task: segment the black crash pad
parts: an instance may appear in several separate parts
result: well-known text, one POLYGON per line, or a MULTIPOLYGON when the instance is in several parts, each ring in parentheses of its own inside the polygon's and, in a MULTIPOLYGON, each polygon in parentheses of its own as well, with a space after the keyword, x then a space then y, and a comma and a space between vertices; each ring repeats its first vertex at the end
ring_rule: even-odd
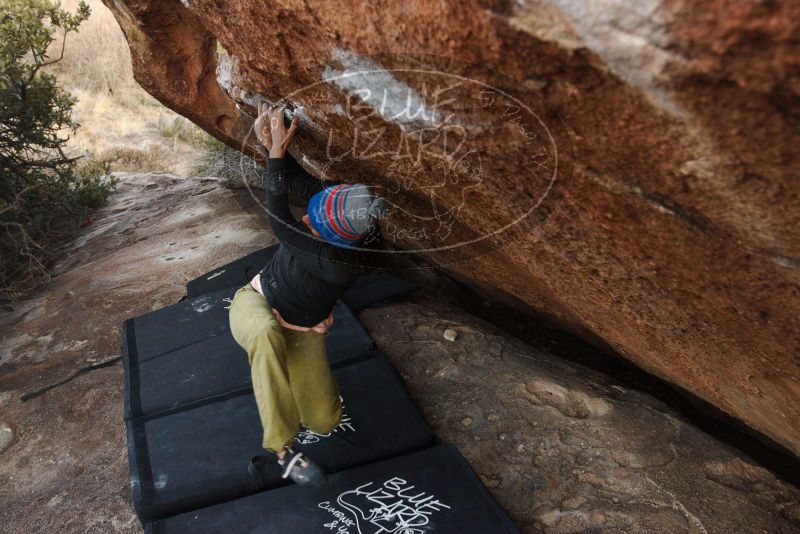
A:
POLYGON ((187 298, 190 298, 220 290, 229 287, 242 286, 267 264, 277 250, 279 245, 273 245, 247 255, 234 261, 219 267, 192 280, 187 283, 187 298))
POLYGON ((394 275, 384 270, 367 271, 360 276, 350 288, 342 295, 341 300, 349 306, 355 313, 372 306, 406 296, 417 288, 416 284, 394 275))
POLYGON ((137 359, 142 362, 204 340, 229 332, 228 310, 231 304, 231 300, 240 287, 226 288, 180 302, 145 314, 130 320, 135 322, 134 338, 136 346, 137 359))
MULTIPOLYGON (((236 498, 255 491, 247 470, 250 457, 265 453, 261 447, 262 431, 254 397, 249 392, 215 400, 202 405, 152 418, 137 418, 127 422, 132 491, 135 506, 142 521, 161 518, 236 498)), ((433 438, 416 408, 408 397, 399 376, 381 355, 373 353, 366 359, 335 369, 334 374, 339 384, 346 416, 337 431, 328 436, 305 434, 298 446, 329 471, 336 471, 415 450, 432 444, 433 438)), ((283 482, 277 470, 267 483, 268 487, 280 486, 283 482)))
POLYGON ((145 534, 264 533, 297 534, 473 534, 519 533, 517 529, 481 483, 468 464, 452 446, 442 445, 421 451, 331 475, 328 485, 318 488, 291 486, 250 496, 146 525, 145 534))
MULTIPOLYGON (((250 370, 245 352, 234 340, 230 333, 228 315, 230 300, 237 288, 231 288, 199 296, 127 321, 123 325, 123 358, 125 370, 124 414, 126 418, 150 414, 186 405, 212 397, 233 392, 250 386, 250 370)), ((329 360, 333 368, 374 349, 372 339, 348 307, 340 303, 333 308, 334 323, 326 338, 329 360)))
MULTIPOLYGON (((211 294, 229 287, 241 287, 261 269, 273 256, 279 245, 274 245, 257 251, 189 281, 187 285, 187 298, 192 298, 206 294, 211 294)), ((414 284, 385 270, 366 271, 340 299, 357 312, 380 302, 404 296, 418 287, 414 284)))

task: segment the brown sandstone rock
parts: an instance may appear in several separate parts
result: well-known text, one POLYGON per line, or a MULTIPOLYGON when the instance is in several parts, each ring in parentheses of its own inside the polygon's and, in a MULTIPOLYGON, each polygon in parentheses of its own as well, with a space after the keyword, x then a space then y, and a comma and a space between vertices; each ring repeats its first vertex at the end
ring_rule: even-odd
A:
POLYGON ((609 346, 643 368, 694 393, 800 454, 800 270, 799 147, 800 143, 800 4, 786 0, 755 2, 720 0, 585 2, 581 0, 365 2, 159 0, 106 0, 129 39, 137 80, 157 98, 226 142, 242 146, 256 99, 287 100, 302 123, 293 153, 318 174, 383 186, 395 209, 383 226, 399 247, 427 250, 431 260, 444 263, 460 275, 515 297, 583 336, 609 346), (444 131, 464 141, 457 152, 445 146, 444 131), (392 72, 362 75, 380 67, 392 72))

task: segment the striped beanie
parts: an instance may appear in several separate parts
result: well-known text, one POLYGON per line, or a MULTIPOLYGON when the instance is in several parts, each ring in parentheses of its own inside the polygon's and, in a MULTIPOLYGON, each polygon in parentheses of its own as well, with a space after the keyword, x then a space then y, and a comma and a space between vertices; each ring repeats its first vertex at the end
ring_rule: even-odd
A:
POLYGON ((311 197, 308 206, 308 213, 311 226, 329 243, 340 248, 346 248, 357 245, 371 230, 375 220, 381 218, 385 211, 383 198, 374 196, 365 184, 341 184, 326 188, 311 197))

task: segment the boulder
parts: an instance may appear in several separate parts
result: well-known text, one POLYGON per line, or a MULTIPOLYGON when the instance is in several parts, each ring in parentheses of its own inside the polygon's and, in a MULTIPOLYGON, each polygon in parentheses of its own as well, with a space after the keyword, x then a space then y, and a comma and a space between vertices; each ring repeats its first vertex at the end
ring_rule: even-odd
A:
POLYGON ((322 177, 365 182, 381 190, 392 206, 381 228, 395 247, 414 252, 499 295, 511 295, 540 314, 710 403, 797 454, 800 450, 800 221, 797 147, 800 143, 800 4, 787 0, 748 2, 725 0, 583 2, 575 0, 407 2, 355 2, 163 0, 104 0, 119 22, 130 45, 136 79, 159 100, 246 154, 259 154, 249 130, 257 102, 284 103, 301 128, 291 151, 308 169, 322 177))

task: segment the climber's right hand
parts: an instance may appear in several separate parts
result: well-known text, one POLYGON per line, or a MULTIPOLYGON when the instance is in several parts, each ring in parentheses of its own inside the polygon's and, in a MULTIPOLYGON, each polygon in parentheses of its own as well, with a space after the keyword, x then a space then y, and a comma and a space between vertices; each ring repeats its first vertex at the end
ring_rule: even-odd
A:
POLYGON ((269 158, 283 158, 286 150, 291 142, 297 130, 297 116, 293 118, 288 129, 285 124, 284 117, 285 106, 275 107, 271 106, 267 106, 267 114, 269 118, 269 123, 271 142, 271 147, 269 147, 269 158))

